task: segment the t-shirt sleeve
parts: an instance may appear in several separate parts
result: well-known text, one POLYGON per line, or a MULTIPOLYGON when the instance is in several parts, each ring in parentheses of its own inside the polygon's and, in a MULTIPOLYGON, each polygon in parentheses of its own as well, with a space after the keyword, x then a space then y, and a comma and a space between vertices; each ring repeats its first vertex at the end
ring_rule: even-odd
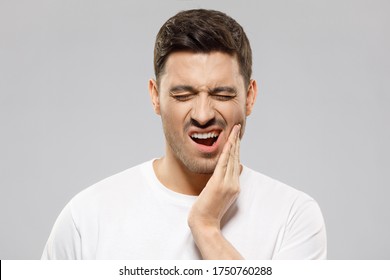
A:
POLYGON ((326 259, 327 255, 327 244, 325 224, 321 211, 317 203, 312 199, 304 196, 296 200, 291 209, 286 225, 282 243, 279 249, 272 259, 288 259, 290 260, 297 259, 301 260, 306 259, 326 259))
POLYGON ((42 260, 52 260, 77 259, 81 259, 81 240, 79 232, 75 224, 72 214, 71 207, 71 202, 62 210, 54 225, 41 257, 42 260))

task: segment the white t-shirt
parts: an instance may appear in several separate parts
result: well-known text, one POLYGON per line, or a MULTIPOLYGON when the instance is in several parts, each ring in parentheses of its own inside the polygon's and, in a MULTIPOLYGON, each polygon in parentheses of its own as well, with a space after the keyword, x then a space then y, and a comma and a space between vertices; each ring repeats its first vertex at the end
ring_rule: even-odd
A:
MULTIPOLYGON (((86 189, 77 195, 68 203, 59 216, 53 228, 41 259, 202 259, 187 223, 187 216, 196 197, 173 192, 160 183, 153 170, 152 160, 110 177, 86 189)), ((319 207, 315 201, 306 194, 252 170, 244 166, 240 178, 240 195, 225 215, 222 222, 222 232, 226 239, 247 259, 326 259, 326 235, 324 221, 319 207)))

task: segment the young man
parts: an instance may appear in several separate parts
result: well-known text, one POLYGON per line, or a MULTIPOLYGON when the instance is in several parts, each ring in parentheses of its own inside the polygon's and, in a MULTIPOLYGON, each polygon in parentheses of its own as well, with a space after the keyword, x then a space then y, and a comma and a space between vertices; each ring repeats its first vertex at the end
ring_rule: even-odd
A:
POLYGON ((257 83, 251 77, 252 56, 249 42, 241 26, 229 16, 220 12, 207 10, 191 10, 178 13, 163 25, 156 38, 154 61, 156 80, 149 80, 149 91, 155 112, 161 116, 166 142, 166 153, 164 157, 147 162, 110 177, 85 190, 72 199, 59 216, 44 250, 42 259, 280 259, 326 259, 326 237, 324 224, 320 209, 315 201, 305 194, 254 171, 240 164, 239 153, 240 140, 244 133, 247 116, 251 113, 257 94, 257 83))

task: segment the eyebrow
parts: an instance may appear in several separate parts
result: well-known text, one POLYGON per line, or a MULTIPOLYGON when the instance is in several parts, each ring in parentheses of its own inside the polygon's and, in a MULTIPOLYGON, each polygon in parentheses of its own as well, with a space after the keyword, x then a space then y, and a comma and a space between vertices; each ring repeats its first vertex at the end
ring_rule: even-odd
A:
MULTIPOLYGON (((218 87, 212 88, 208 90, 208 93, 214 95, 212 94, 217 94, 221 92, 226 92, 232 94, 237 94, 238 92, 236 88, 235 87, 225 86, 220 86, 218 87)), ((195 89, 195 88, 189 85, 176 85, 178 86, 174 86, 168 91, 172 94, 178 93, 181 92, 188 92, 195 93, 199 91, 195 89)))
POLYGON ((226 86, 222 86, 220 87, 216 87, 209 90, 209 94, 216 94, 222 92, 226 92, 232 94, 237 94, 238 91, 237 90, 235 87, 226 86))
POLYGON ((171 88, 170 88, 169 92, 175 94, 173 93, 186 92, 190 92, 195 93, 196 91, 194 87, 187 85, 178 85, 176 86, 175 86, 171 88))

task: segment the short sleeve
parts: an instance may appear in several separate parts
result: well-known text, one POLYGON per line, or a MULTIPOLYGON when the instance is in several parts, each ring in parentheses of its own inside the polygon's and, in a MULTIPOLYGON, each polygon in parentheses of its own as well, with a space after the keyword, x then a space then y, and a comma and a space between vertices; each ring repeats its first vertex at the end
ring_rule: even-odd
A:
POLYGON ((288 217, 282 242, 280 248, 273 257, 273 259, 287 259, 291 260, 296 259, 302 260, 307 259, 326 259, 327 255, 327 242, 325 224, 321 211, 317 203, 305 194, 304 196, 297 199, 292 206, 288 217))
POLYGON ((54 225, 41 257, 42 260, 48 260, 81 259, 81 240, 80 235, 74 222, 71 209, 71 202, 62 210, 54 225))

